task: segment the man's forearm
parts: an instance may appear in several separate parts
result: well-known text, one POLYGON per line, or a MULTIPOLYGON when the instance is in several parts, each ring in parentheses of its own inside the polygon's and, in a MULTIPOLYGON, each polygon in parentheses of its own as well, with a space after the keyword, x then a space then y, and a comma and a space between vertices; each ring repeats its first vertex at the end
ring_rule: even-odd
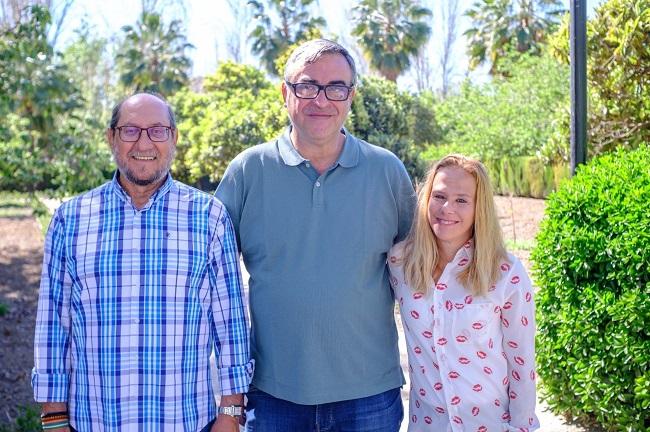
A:
POLYGON ((244 405, 244 401, 243 394, 236 394, 232 395, 222 395, 220 401, 220 406, 224 407, 229 406, 235 405, 238 406, 242 406, 244 405))
POLYGON ((41 413, 44 414, 55 412, 60 412, 67 411, 67 403, 63 402, 46 402, 41 404, 41 413))

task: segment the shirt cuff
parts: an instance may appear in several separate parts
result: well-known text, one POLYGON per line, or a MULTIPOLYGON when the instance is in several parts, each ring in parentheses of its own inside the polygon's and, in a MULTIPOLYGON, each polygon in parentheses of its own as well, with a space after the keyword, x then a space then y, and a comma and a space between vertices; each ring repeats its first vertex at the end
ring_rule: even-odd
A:
POLYGON ((247 392, 253 376, 255 360, 251 359, 247 364, 222 368, 217 370, 220 387, 220 391, 221 395, 230 395, 243 393, 247 392))
POLYGON ((69 374, 52 374, 40 373, 33 369, 31 379, 34 395, 35 402, 68 402, 69 380, 70 382, 69 374))

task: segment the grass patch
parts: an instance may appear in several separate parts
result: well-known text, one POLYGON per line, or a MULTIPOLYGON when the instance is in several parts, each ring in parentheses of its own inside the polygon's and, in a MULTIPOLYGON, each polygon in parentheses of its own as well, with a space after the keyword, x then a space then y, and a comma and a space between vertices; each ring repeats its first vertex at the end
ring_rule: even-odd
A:
POLYGON ((0 194, 0 217, 26 217, 31 216, 32 212, 29 196, 23 193, 1 191, 0 194))
POLYGON ((0 191, 0 217, 13 218, 21 218, 34 216, 38 222, 44 235, 45 235, 52 215, 49 210, 42 202, 36 194, 32 193, 27 193, 0 191))
POLYGON ((37 432, 42 431, 39 406, 34 405, 19 407, 20 411, 19 416, 15 419, 13 423, 8 425, 0 425, 0 432, 37 432))
POLYGON ((516 241, 509 239, 505 239, 506 249, 509 251, 530 251, 534 248, 535 244, 535 240, 520 240, 516 241))

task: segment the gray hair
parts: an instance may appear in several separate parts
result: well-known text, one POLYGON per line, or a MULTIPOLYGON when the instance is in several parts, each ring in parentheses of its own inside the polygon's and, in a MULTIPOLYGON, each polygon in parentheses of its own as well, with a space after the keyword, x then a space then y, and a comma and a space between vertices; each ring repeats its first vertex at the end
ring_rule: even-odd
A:
POLYGON ((120 100, 113 108, 109 126, 110 129, 115 129, 119 121, 120 114, 121 108, 124 102, 134 96, 145 94, 150 95, 158 99, 164 103, 168 111, 170 126, 172 129, 176 129, 176 122, 175 115, 172 108, 163 96, 158 93, 152 92, 137 92, 120 100))
POLYGON ((315 62, 325 55, 334 54, 338 54, 343 56, 350 67, 352 74, 352 80, 351 85, 355 85, 357 80, 357 74, 355 62, 348 50, 339 44, 333 41, 325 39, 315 39, 306 42, 297 47, 291 54, 285 66, 284 73, 284 80, 289 81, 290 75, 297 67, 301 67, 315 62))

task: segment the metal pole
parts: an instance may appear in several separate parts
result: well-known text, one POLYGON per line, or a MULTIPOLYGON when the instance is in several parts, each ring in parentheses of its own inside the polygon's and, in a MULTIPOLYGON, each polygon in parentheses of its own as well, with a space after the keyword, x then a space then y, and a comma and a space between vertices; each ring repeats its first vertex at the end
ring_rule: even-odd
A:
POLYGON ((571 174, 574 175, 578 165, 586 163, 587 125, 587 91, 586 48, 586 25, 587 9, 586 0, 570 0, 570 7, 571 18, 570 33, 571 79, 571 174))

